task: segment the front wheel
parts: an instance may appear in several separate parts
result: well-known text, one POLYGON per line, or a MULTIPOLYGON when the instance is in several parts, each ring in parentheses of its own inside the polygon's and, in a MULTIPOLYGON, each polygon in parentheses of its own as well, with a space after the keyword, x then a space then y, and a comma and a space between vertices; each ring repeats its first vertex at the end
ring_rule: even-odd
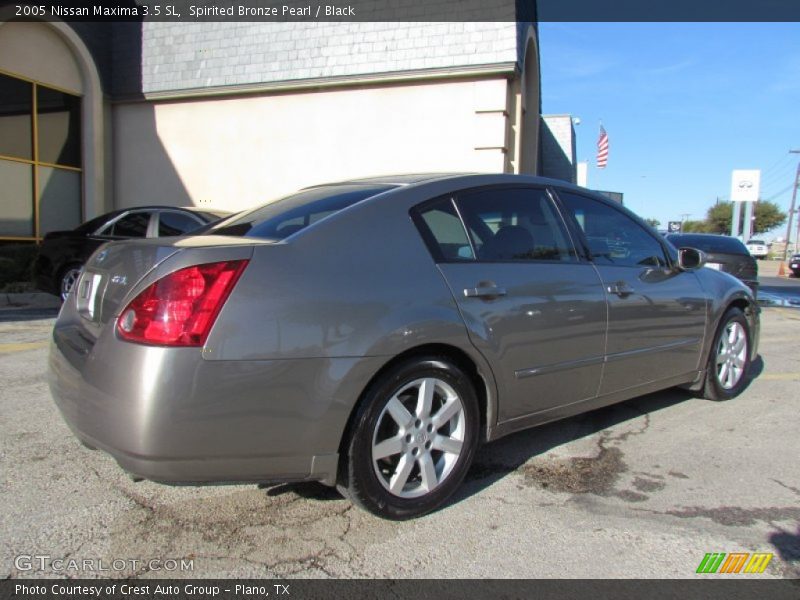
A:
POLYGON ((340 487, 358 505, 381 517, 399 520, 420 516, 441 506, 460 485, 472 461, 477 445, 480 419, 477 399, 471 379, 462 369, 447 359, 436 357, 423 357, 401 363, 392 368, 368 389, 357 413, 343 464, 340 487))
POLYGON ((746 386, 749 380, 750 360, 750 332, 748 322, 743 312, 737 308, 730 308, 721 319, 709 357, 703 394, 705 398, 715 400, 726 400, 737 396, 746 386))

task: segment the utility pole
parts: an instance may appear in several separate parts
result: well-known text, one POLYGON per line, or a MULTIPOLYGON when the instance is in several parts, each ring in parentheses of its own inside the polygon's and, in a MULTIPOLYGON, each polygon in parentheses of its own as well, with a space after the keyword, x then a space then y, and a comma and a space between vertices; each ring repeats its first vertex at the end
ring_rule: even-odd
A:
MULTIPOLYGON (((787 261, 792 229, 792 222, 795 211, 798 186, 800 186, 800 160, 798 164, 793 187, 791 204, 788 217, 786 236, 786 243, 784 251, 783 262, 787 261)), ((800 154, 800 150, 790 150, 789 153, 794 154, 800 154)), ((798 219, 798 224, 800 224, 800 216, 798 219)), ((784 268, 782 264, 780 268, 784 268)), ((798 240, 796 238, 796 245, 798 240)))

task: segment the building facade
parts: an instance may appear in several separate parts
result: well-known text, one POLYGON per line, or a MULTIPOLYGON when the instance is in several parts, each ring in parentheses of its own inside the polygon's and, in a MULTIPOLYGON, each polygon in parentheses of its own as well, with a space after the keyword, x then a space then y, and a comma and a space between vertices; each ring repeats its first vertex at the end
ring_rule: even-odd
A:
POLYGON ((146 204, 191 205, 234 211, 256 205, 308 185, 350 178, 406 172, 456 171, 542 173, 539 56, 536 25, 531 22, 317 23, 219 22, 197 23, 144 22, 113 23, 0 22, 0 217, 0 240, 37 240, 50 230, 68 228, 108 210, 146 204))

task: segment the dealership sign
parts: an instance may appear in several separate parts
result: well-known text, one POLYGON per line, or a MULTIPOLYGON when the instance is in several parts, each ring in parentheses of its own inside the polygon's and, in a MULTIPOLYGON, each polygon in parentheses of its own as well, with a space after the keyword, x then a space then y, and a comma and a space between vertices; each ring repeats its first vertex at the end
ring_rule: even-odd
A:
POLYGON ((760 170, 733 170, 732 176, 731 200, 735 202, 755 202, 759 200, 760 182, 760 170))

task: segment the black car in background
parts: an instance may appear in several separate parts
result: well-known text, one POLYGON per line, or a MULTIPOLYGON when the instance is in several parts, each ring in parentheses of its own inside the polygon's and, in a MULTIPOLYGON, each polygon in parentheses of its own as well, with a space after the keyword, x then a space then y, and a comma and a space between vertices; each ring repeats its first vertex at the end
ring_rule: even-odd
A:
POLYGON ((73 230, 50 232, 42 240, 34 267, 34 280, 37 288, 59 296, 64 299, 72 288, 86 259, 101 245, 110 241, 135 238, 177 236, 194 231, 229 215, 223 211, 163 206, 146 206, 113 211, 94 218, 73 230))
POLYGON ((789 261, 789 268, 794 276, 795 277, 800 277, 800 252, 792 255, 789 261))
POLYGON ((677 248, 689 247, 701 250, 706 254, 706 267, 726 272, 742 280, 756 295, 758 287, 758 267, 756 259, 752 256, 743 242, 736 238, 722 235, 686 233, 687 234, 669 234, 664 237, 677 248))

